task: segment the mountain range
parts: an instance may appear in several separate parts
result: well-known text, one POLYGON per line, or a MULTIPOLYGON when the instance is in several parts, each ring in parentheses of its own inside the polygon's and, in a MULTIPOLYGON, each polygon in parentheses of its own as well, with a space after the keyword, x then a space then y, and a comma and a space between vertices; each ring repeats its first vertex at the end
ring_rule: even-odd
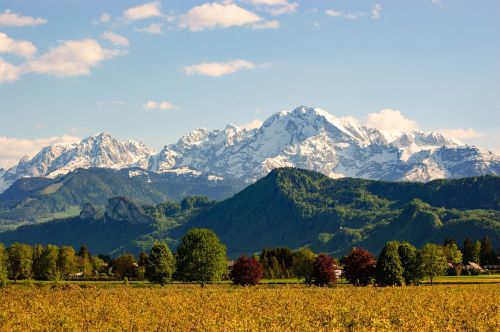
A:
POLYGON ((41 177, 56 178, 78 169, 92 167, 118 169, 137 168, 130 176, 141 175, 143 171, 158 174, 188 175, 193 178, 202 177, 215 182, 225 180, 253 183, 277 167, 294 167, 318 171, 332 178, 349 177, 394 181, 427 181, 440 178, 456 178, 489 174, 500 174, 500 157, 489 151, 464 144, 443 134, 435 132, 409 131, 390 132, 364 127, 352 119, 336 117, 321 109, 300 106, 293 110, 280 112, 270 116, 259 128, 248 130, 230 124, 222 130, 197 129, 179 139, 176 143, 168 144, 158 152, 141 143, 131 141, 121 142, 105 133, 89 137, 76 144, 56 144, 44 148, 32 158, 24 157, 17 165, 6 170, 0 170, 0 192, 4 191, 19 179, 29 177, 41 177))
POLYGON ((500 245, 500 176, 485 176, 446 180, 434 180, 426 183, 412 182, 389 182, 350 178, 332 179, 320 173, 294 168, 279 168, 226 200, 216 202, 200 197, 188 197, 179 202, 165 201, 159 204, 139 204, 125 197, 110 198, 103 208, 87 203, 83 204, 80 214, 73 217, 36 224, 22 226, 10 231, 0 232, 0 241, 8 245, 14 242, 18 242, 80 246, 87 245, 92 252, 115 255, 125 252, 137 253, 150 248, 155 241, 166 241, 174 250, 183 235, 192 227, 204 227, 214 230, 227 247, 229 256, 235 258, 242 254, 252 254, 265 248, 282 246, 293 248, 307 246, 318 252, 327 252, 337 256, 345 254, 354 246, 365 247, 376 254, 388 240, 406 240, 417 246, 430 242, 441 243, 446 238, 453 238, 459 242, 468 237, 479 239, 488 234, 495 246, 500 245))

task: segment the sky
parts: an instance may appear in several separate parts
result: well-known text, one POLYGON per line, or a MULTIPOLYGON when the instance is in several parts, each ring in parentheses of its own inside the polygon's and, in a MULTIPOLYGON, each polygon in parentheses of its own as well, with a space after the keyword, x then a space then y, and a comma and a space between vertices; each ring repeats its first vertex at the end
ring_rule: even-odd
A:
POLYGON ((468 143, 500 153, 500 1, 428 0, 403 1, 399 0, 232 0, 210 2, 181 0, 139 1, 119 0, 1 0, 0 5, 0 167, 13 166, 23 155, 32 155, 44 146, 59 142, 72 142, 104 130, 121 140, 133 139, 158 149, 196 128, 222 129, 229 123, 248 128, 255 127, 273 113, 303 105, 319 107, 338 117, 354 117, 365 125, 385 129, 404 129, 437 130, 468 143))

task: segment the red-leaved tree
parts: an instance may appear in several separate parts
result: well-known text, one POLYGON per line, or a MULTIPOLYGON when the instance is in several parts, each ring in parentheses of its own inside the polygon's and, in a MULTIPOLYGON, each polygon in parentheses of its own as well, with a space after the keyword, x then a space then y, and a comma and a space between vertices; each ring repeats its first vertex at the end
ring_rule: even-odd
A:
POLYGON ((336 273, 335 275, 336 267, 335 260, 331 256, 324 254, 319 254, 314 260, 312 264, 312 283, 317 286, 325 286, 336 282, 336 273))
POLYGON ((375 256, 366 250, 362 248, 353 248, 347 257, 343 260, 344 266, 344 274, 347 280, 352 284, 356 286, 365 286, 373 282, 375 276, 376 268, 376 263, 375 256))
POLYGON ((254 286, 259 282, 263 275, 263 268, 260 262, 253 258, 242 256, 235 263, 232 268, 230 273, 230 277, 234 284, 245 286, 254 286))

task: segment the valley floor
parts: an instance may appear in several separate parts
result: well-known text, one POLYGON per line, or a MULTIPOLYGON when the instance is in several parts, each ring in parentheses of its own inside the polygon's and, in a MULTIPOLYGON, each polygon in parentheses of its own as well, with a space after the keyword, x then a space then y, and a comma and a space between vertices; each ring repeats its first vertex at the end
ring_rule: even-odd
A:
POLYGON ((196 285, 175 284, 164 287, 146 288, 134 283, 105 288, 86 283, 84 287, 69 284, 53 288, 48 285, 37 287, 24 284, 0 289, 0 331, 48 330, 53 331, 119 331, 123 330, 144 331, 162 330, 181 331, 333 331, 341 330, 438 331, 455 330, 500 331, 500 284, 442 285, 413 287, 359 288, 341 284, 335 288, 320 288, 294 284, 282 285, 261 285, 251 288, 236 287, 228 284, 207 285, 204 289, 196 285))

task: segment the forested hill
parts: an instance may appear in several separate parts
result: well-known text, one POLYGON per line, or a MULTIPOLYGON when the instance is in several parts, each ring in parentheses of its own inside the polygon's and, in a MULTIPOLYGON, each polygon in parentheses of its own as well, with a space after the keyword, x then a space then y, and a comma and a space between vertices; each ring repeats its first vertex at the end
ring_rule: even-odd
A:
POLYGON ((179 203, 167 202, 138 206, 129 200, 120 199, 127 211, 135 211, 118 218, 108 207, 103 215, 91 210, 83 210, 80 217, 20 227, 14 231, 0 233, 0 242, 10 243, 15 242, 69 244, 75 245, 86 244, 95 252, 103 250, 111 254, 128 250, 137 251, 149 248, 155 240, 166 241, 174 250, 178 240, 189 228, 204 227, 214 230, 227 247, 230 257, 258 252, 264 248, 282 246, 292 248, 307 246, 318 252, 326 252, 336 255, 344 254, 354 246, 364 247, 377 253, 388 239, 407 240, 417 246, 430 242, 440 243, 446 238, 454 238, 459 242, 468 236, 476 240, 488 235, 496 245, 500 244, 500 177, 487 176, 450 180, 439 180, 426 183, 392 183, 351 178, 333 179, 315 172, 291 168, 275 169, 265 177, 228 199, 217 203, 198 197, 189 197, 179 203), (133 220, 144 219, 150 221, 138 223, 133 220))
POLYGON ((318 251, 344 253, 353 246, 363 246, 376 252, 389 239, 407 240, 418 246, 430 241, 441 242, 447 237, 455 237, 458 241, 467 236, 476 237, 488 235, 498 242, 500 235, 499 203, 500 199, 500 177, 494 176, 475 177, 453 180, 439 180, 426 183, 392 183, 350 178, 332 179, 315 172, 291 168, 275 169, 267 176, 229 199, 219 203, 209 210, 198 215, 179 228, 172 231, 172 236, 177 237, 192 227, 206 227, 215 230, 227 246, 230 253, 249 254, 270 246, 285 246, 293 248, 309 246, 318 251))

